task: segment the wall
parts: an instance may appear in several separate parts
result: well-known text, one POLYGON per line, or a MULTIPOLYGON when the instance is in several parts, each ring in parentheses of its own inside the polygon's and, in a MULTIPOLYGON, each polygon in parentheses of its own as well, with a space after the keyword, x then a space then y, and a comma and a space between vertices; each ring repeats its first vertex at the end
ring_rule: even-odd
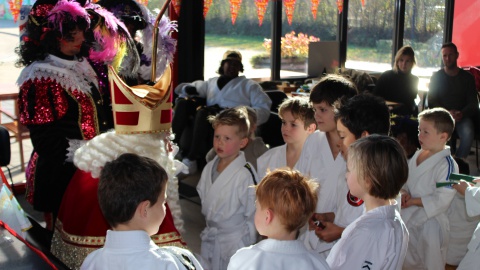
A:
POLYGON ((478 50, 478 44, 480 44, 480 36, 479 32, 480 22, 480 0, 455 0, 454 14, 453 31, 452 41, 456 44, 460 54, 458 61, 458 65, 462 67, 467 66, 480 66, 480 50, 478 50))

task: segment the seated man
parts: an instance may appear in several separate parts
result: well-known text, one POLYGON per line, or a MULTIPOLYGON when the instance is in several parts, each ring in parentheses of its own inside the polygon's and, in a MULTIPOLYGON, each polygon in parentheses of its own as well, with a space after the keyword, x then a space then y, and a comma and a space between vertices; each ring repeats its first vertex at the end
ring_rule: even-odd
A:
POLYGON ((175 106, 175 112, 172 124, 172 130, 175 135, 174 142, 179 143, 182 136, 185 131, 191 117, 194 119, 193 134, 195 136, 190 135, 191 141, 191 145, 179 145, 183 153, 183 163, 189 167, 189 173, 192 174, 197 171, 196 159, 204 159, 207 152, 212 146, 213 130, 207 119, 208 115, 214 115, 224 108, 230 108, 242 105, 251 107, 255 110, 258 120, 258 125, 265 123, 268 119, 270 112, 271 101, 268 96, 264 93, 260 85, 252 80, 245 78, 245 76, 239 76, 239 72, 243 72, 242 55, 237 51, 228 50, 224 54, 218 72, 221 76, 212 78, 207 81, 196 81, 190 84, 186 84, 182 87, 177 87, 176 92, 181 97, 187 97, 186 99, 178 99, 175 106), (188 97, 197 97, 206 98, 206 107, 198 107, 195 101, 188 97))
MULTIPOLYGON (((459 55, 456 45, 452 43, 443 44, 441 51, 444 68, 438 71, 431 77, 428 95, 428 104, 430 108, 439 107, 443 107, 451 113, 455 121, 455 130, 460 140, 460 144, 456 152, 451 152, 458 158, 465 159, 468 155, 474 139, 474 126, 473 121, 478 110, 478 103, 474 77, 470 74, 457 66, 457 60, 459 55)), ((452 149, 456 148, 456 142, 452 142, 452 149)))

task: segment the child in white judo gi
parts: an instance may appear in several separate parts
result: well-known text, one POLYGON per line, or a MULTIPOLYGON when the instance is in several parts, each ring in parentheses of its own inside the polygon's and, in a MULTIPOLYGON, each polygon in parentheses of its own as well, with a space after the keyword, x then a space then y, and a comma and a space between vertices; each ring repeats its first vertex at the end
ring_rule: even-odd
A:
POLYGON ((402 190, 402 217, 410 233, 410 242, 404 266, 405 269, 445 269, 446 255, 449 238, 449 221, 446 213, 456 193, 452 187, 448 186, 437 188, 435 183, 449 181, 451 172, 458 172, 458 167, 450 153, 450 148, 446 145, 454 129, 454 119, 448 111, 442 108, 425 110, 419 114, 419 140, 421 147, 409 161, 409 175, 408 180, 402 190))
POLYGON ((307 178, 297 171, 285 169, 278 169, 267 174, 256 188, 256 202, 255 225, 259 233, 267 238, 257 244, 240 249, 232 257, 228 266, 228 270, 287 269, 329 269, 327 262, 315 252, 307 250, 301 241, 296 240, 299 230, 309 219, 316 207, 318 183, 307 178))
MULTIPOLYGON (((480 188, 477 183, 476 187, 462 180, 457 184, 453 185, 457 192, 465 197, 467 215, 471 216, 476 216, 480 215, 480 188)), ((465 256, 461 261, 457 269, 458 270, 466 270, 477 269, 480 264, 480 222, 476 228, 474 233, 468 245, 468 250, 465 256)), ((476 179, 475 182, 480 182, 480 179, 476 179)))
POLYGON ((81 269, 189 269, 193 266, 197 269, 203 269, 190 251, 176 247, 159 247, 151 240, 150 236, 156 233, 165 216, 165 205, 168 176, 164 169, 154 160, 134 154, 122 154, 117 159, 107 163, 102 170, 100 177, 98 191, 99 205, 104 216, 113 229, 107 231, 104 247, 90 253, 82 264, 81 269))
MULTIPOLYGON (((298 170, 316 181, 320 184, 319 197, 315 213, 320 213, 335 212, 336 187, 339 176, 344 176, 345 172, 346 164, 339 151, 338 145, 340 138, 337 132, 336 122, 334 116, 334 102, 342 98, 348 99, 357 94, 357 89, 354 83, 350 80, 339 75, 329 75, 322 79, 319 83, 314 86, 310 94, 310 99, 315 113, 314 115, 317 125, 318 130, 307 138, 297 166, 298 170)), ((316 251, 326 257, 333 244, 320 241, 313 230, 315 227, 310 226, 301 236, 307 248, 316 251)))
POLYGON ((345 228, 339 241, 335 244, 327 258, 327 262, 332 269, 402 269, 408 243, 408 233, 406 227, 401 218, 395 200, 403 184, 407 181, 408 175, 407 159, 404 150, 396 140, 387 136, 374 134, 360 139, 350 145, 348 150, 347 171, 347 183, 352 195, 363 200, 365 204, 365 213, 345 228))
POLYGON ((316 122, 314 116, 314 112, 312 107, 308 100, 302 97, 296 97, 284 100, 278 109, 278 114, 282 121, 281 132, 285 144, 271 149, 257 159, 258 169, 257 171, 260 178, 262 178, 270 171, 280 168, 287 167, 291 169, 295 169, 301 154, 305 142, 308 136, 316 130, 316 122))
MULTIPOLYGON (((338 135, 340 136, 339 147, 342 159, 346 159, 347 155, 347 148, 358 139, 373 134, 378 134, 387 135, 390 128, 390 118, 388 108, 384 100, 376 96, 363 94, 355 96, 349 99, 343 99, 334 103, 335 116, 338 135)), ((310 228, 315 235, 319 240, 317 251, 319 247, 325 250, 319 253, 326 257, 336 240, 340 238, 344 228, 350 224, 362 214, 364 210, 364 201, 350 194, 345 178, 345 174, 341 174, 336 178, 334 194, 328 194, 335 199, 329 204, 334 204, 334 212, 329 212, 317 214, 309 221, 310 228), (317 226, 313 223, 316 219, 322 226, 317 226)), ((345 161, 343 161, 345 167, 343 171, 345 172, 346 166, 345 161)))
POLYGON ((255 192, 252 186, 257 184, 257 175, 251 164, 247 162, 241 149, 246 146, 249 127, 247 112, 241 108, 230 108, 209 119, 214 129, 214 146, 217 156, 204 167, 197 189, 202 202, 202 212, 206 219, 206 227, 201 234, 201 263, 206 269, 215 270, 226 269, 231 256, 240 248, 251 245, 256 241, 257 235, 253 221, 255 210, 255 192))
MULTIPOLYGON (((246 160, 251 163, 257 172, 258 174, 257 165, 257 159, 266 152, 269 150, 261 137, 256 137, 255 134, 257 127, 257 122, 258 118, 255 110, 247 106, 238 106, 240 107, 244 107, 247 111, 250 124, 249 128, 248 141, 246 146, 241 150, 244 152, 246 160)), ((216 154, 215 150, 212 146, 212 149, 207 153, 206 157, 206 161, 209 162, 215 158, 216 154)))

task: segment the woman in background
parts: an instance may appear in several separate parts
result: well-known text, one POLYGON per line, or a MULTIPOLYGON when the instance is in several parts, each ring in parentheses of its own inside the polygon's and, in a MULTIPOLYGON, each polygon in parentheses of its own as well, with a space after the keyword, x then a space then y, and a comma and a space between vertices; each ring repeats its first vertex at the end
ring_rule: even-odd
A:
POLYGON ((381 97, 388 101, 394 102, 399 104, 394 106, 391 112, 400 115, 409 115, 418 116, 418 110, 414 101, 416 99, 418 92, 418 77, 411 74, 412 68, 416 63, 414 51, 410 46, 405 46, 400 48, 396 55, 393 69, 385 72, 381 75, 377 82, 375 89, 373 90, 373 94, 381 97))

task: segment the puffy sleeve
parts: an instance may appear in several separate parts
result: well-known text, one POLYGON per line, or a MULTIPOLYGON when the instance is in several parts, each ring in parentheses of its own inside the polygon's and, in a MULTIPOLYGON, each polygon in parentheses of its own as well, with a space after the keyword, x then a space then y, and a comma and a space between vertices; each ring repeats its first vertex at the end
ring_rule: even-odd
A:
POLYGON ((20 87, 19 99, 18 103, 20 114, 20 122, 25 125, 40 125, 50 123, 62 118, 66 113, 68 109, 68 103, 66 94, 61 85, 54 80, 42 78, 40 79, 30 79, 23 83, 20 87))

